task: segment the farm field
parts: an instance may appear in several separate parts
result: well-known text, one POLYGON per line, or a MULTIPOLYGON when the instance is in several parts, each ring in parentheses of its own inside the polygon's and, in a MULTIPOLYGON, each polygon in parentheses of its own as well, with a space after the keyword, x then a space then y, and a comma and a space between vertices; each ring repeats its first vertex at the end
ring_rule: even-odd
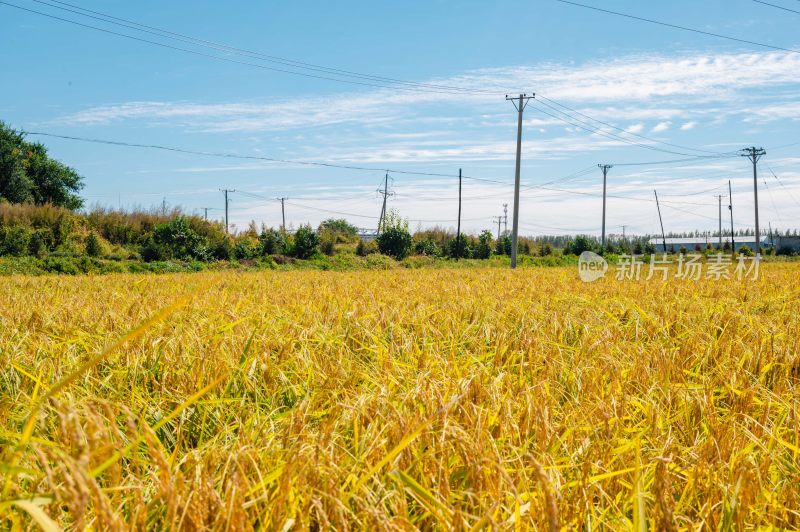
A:
POLYGON ((758 281, 616 281, 613 276, 589 285, 581 282, 574 268, 503 270, 494 268, 331 272, 310 271, 61 277, 8 277, 0 279, 0 475, 3 483, 0 528, 134 529, 295 530, 323 528, 370 530, 447 529, 545 530, 572 529, 701 530, 800 527, 800 265, 793 263, 767 263, 758 281))

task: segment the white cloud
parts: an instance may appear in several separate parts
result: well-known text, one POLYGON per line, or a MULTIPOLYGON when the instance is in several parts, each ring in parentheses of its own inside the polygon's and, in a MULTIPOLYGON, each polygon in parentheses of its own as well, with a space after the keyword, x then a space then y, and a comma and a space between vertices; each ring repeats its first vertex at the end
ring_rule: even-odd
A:
POLYGON ((637 134, 642 132, 644 128, 644 124, 638 123, 640 124, 635 124, 625 128, 625 132, 630 133, 637 134))
POLYGON ((697 122, 693 121, 692 121, 682 124, 679 130, 686 131, 691 130, 695 128, 697 126, 697 122))
MULTIPOLYGON (((495 112, 503 94, 516 87, 564 102, 590 104, 590 108, 578 109, 594 116, 625 120, 653 118, 664 121, 684 116, 689 105, 700 105, 709 112, 717 110, 709 108, 723 106, 725 113, 737 112, 739 95, 743 91, 754 88, 774 89, 784 85, 797 83, 797 73, 800 69, 800 54, 773 52, 710 55, 698 54, 676 57, 630 56, 611 61, 591 62, 576 66, 572 65, 546 64, 477 70, 449 78, 425 80, 430 83, 477 87, 496 90, 498 94, 461 94, 455 106, 451 94, 405 92, 386 89, 373 94, 345 93, 322 98, 279 101, 211 103, 193 102, 130 102, 93 107, 62 118, 60 123, 74 125, 98 125, 119 121, 142 120, 157 125, 179 125, 191 129, 223 132, 242 131, 264 131, 349 124, 372 125, 394 124, 399 120, 414 122, 433 119, 443 122, 462 121, 464 116, 474 117, 475 121, 485 120, 489 109, 495 112), (598 102, 636 105, 595 106, 598 102), (673 105, 663 105, 667 100, 674 100, 673 105)), ((800 118, 800 104, 790 102, 776 109, 781 117, 800 118)), ((535 125, 550 125, 553 119, 534 112, 529 117, 539 121, 535 125)), ((768 120, 776 116, 763 109, 752 114, 754 118, 768 120)), ((551 101, 545 99, 533 105, 552 113, 551 101)))
POLYGON ((665 122, 661 122, 654 126, 651 131, 655 133, 663 132, 668 130, 671 126, 671 122, 667 121, 665 122))

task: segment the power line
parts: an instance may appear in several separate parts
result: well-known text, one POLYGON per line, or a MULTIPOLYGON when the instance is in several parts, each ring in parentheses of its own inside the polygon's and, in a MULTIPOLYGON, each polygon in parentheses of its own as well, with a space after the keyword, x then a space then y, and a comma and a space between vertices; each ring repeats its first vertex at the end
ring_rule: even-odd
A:
POLYGON ((100 27, 2 1, 1 4, 34 14, 112 35, 220 61, 224 61, 289 74, 324 80, 374 87, 419 92, 450 93, 454 91, 478 94, 501 94, 497 92, 463 87, 412 82, 316 65, 265 54, 193 37, 86 9, 64 2, 57 2, 61 6, 39 0, 32 0, 37 3, 99 21, 168 39, 261 61, 265 61, 285 66, 320 73, 314 74, 293 70, 289 70, 202 52, 100 27), (354 78, 364 80, 360 81, 344 78, 354 78), (77 9, 72 9, 62 6, 69 6, 77 9))
MULTIPOLYGON (((631 136, 637 137, 646 140, 680 149, 700 152, 717 155, 724 155, 720 152, 716 152, 669 143, 629 131, 601 120, 592 117, 582 112, 543 96, 540 94, 538 99, 554 104, 554 105, 567 110, 580 116, 614 129, 631 136)), ((555 110, 566 115, 571 116, 567 112, 555 110)), ((551 106, 548 105, 552 109, 556 110, 551 106)))
POLYGON ((800 14, 800 11, 767 2, 760 0, 753 0, 754 2, 775 8, 786 11, 798 14, 800 14))
MULTIPOLYGON (((172 152, 213 157, 236 159, 253 160, 310 166, 373 172, 386 172, 404 175, 412 175, 430 177, 456 178, 458 174, 448 174, 442 173, 378 168, 339 164, 276 158, 261 156, 242 155, 218 152, 207 152, 160 145, 135 143, 61 135, 41 132, 35 132, 23 131, 27 135, 32 135, 108 145, 146 149, 154 149, 172 152)), ((561 181, 572 179, 586 175, 592 171, 594 166, 563 177, 541 184, 521 185, 520 190, 544 190, 595 197, 595 194, 578 191, 551 187, 549 185, 561 181)), ((465 179, 507 186, 513 185, 513 183, 492 178, 462 175, 465 179)), ((614 195, 610 194, 606 197, 627 200, 653 202, 649 199, 614 195)), ((678 204, 691 205, 701 205, 705 206, 710 204, 682 202, 678 204)))
POLYGON ((796 53, 800 53, 800 50, 782 47, 749 40, 706 31, 647 18, 601 8, 580 3, 569 0, 554 0, 558 2, 621 17, 622 17, 681 30, 729 40, 775 50, 796 53))
POLYGON ((16 5, 0 0, 0 5, 4 5, 35 14, 112 35, 169 49, 216 60, 248 66, 288 74, 323 80, 380 88, 417 92, 426 92, 448 94, 457 89, 439 90, 398 86, 391 86, 384 84, 370 83, 363 81, 358 81, 289 70, 246 61, 239 60, 198 51, 127 34, 99 27, 16 5))

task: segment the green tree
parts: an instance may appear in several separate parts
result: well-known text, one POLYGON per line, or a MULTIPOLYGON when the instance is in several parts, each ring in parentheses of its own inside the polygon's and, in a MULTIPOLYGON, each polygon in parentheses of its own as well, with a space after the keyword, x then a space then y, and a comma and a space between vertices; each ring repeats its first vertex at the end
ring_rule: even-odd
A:
POLYGON ((487 259, 491 256, 492 244, 492 240, 493 240, 491 231, 485 230, 479 235, 479 241, 473 253, 476 259, 487 259))
POLYGON ((148 239, 142 249, 142 255, 145 260, 163 260, 167 259, 190 260, 207 260, 210 254, 206 240, 191 228, 186 217, 180 216, 166 223, 158 225, 154 228, 152 238, 148 239))
POLYGON ((86 255, 93 257, 97 257, 102 255, 104 251, 102 242, 96 233, 92 231, 89 234, 86 241, 86 255))
POLYGON ((302 259, 309 259, 317 252, 319 244, 319 237, 310 225, 301 225, 294 235, 294 241, 292 247, 292 255, 297 258, 302 259))
POLYGON ((75 170, 49 157, 46 148, 41 143, 30 143, 24 140, 24 136, 0 122, 0 197, 12 203, 32 202, 38 204, 48 203, 74 210, 83 206, 83 200, 76 194, 82 187, 82 179, 75 170))
POLYGON ((413 240, 408 228, 408 222, 400 217, 398 213, 394 210, 390 210, 385 217, 381 232, 376 239, 379 251, 383 254, 393 257, 397 260, 401 260, 409 254, 412 248, 413 240))
POLYGON ((579 256, 585 251, 597 251, 599 247, 596 241, 587 235, 579 235, 575 237, 575 239, 570 241, 564 249, 564 253, 579 256))

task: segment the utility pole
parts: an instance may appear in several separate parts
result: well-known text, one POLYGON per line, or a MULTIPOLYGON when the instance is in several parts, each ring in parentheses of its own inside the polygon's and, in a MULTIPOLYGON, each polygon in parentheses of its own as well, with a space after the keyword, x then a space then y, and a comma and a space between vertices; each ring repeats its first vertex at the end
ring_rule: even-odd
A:
POLYGON ((721 208, 722 202, 722 196, 723 198, 722 194, 718 195, 719 205, 719 249, 721 250, 723 245, 722 236, 722 212, 721 208))
POLYGON ((518 112, 517 148, 516 157, 514 203, 512 230, 511 269, 516 268, 517 262, 518 232, 519 218, 519 201, 520 183, 521 161, 522 133, 522 123, 524 110, 530 99, 534 98, 536 94, 529 96, 521 93, 518 97, 510 98, 506 94, 506 100, 512 102, 518 112))
POLYGON ((508 229, 507 228, 507 224, 508 220, 507 211, 508 204, 503 204, 504 210, 504 218, 503 222, 504 226, 504 233, 507 233, 508 229))
POLYGON ((731 235, 731 245, 732 253, 736 254, 735 253, 735 246, 734 225, 733 221, 732 198, 732 193, 731 182, 729 179, 729 206, 728 206, 730 213, 731 235))
POLYGON ((209 207, 204 207, 204 220, 208 221, 208 215, 209 207))
POLYGON ((459 169, 459 182, 458 205, 458 214, 457 231, 456 254, 456 261, 458 261, 460 256, 461 248, 460 228, 461 220, 462 191, 462 171, 463 170, 459 169))
POLYGON ((162 206, 161 210, 162 212, 162 216, 165 216, 166 214, 166 199, 164 196, 162 199, 162 206))
POLYGON ((613 168, 613 165, 605 164, 598 164, 598 166, 603 172, 603 196, 602 219, 601 248, 601 252, 605 250, 605 240, 606 214, 606 191, 607 173, 609 169, 613 168))
POLYGON ((622 241, 624 247, 626 243, 626 225, 622 225, 622 241))
POLYGON ((498 226, 497 233, 497 240, 500 240, 501 233, 500 232, 500 228, 501 224, 503 221, 503 216, 492 217, 492 221, 493 225, 496 222, 498 226))
POLYGON ((225 228, 226 234, 229 234, 229 201, 228 194, 237 191, 230 189, 220 189, 224 194, 224 198, 225 204, 224 208, 225 212, 225 228))
POLYGON ((774 247, 774 240, 772 231, 771 226, 771 222, 768 223, 769 231, 770 245, 773 249, 774 247))
POLYGON ((765 155, 766 151, 762 148, 751 147, 741 150, 741 156, 747 157, 753 163, 754 189, 755 211, 756 254, 756 256, 760 255, 761 248, 760 243, 759 212, 758 214, 758 195, 757 172, 757 164, 761 157, 765 155))
POLYGON ((655 197, 657 205, 657 207, 659 218, 662 234, 662 242, 664 249, 665 254, 667 252, 665 236, 663 222, 660 210, 660 207, 656 190, 654 190, 655 197))
POLYGON ((285 215, 285 200, 289 198, 286 197, 277 198, 281 203, 282 222, 281 229, 284 234, 286 230, 285 215))
POLYGON ((383 195, 382 209, 380 214, 378 228, 377 232, 380 234, 382 230, 386 215, 386 209, 387 197, 393 194, 388 191, 388 171, 385 176, 384 186, 382 190, 378 188, 378 192, 383 195))

